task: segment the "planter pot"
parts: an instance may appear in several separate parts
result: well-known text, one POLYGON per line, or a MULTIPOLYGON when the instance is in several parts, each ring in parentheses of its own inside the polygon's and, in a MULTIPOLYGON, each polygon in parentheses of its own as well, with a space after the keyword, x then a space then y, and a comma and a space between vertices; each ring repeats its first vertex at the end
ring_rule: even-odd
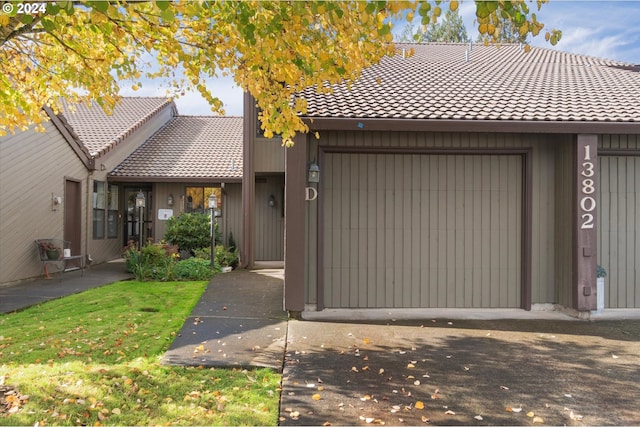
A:
POLYGON ((57 250, 47 250, 46 253, 48 259, 51 260, 57 260, 60 258, 59 253, 57 250))
POLYGON ((227 273, 232 271, 232 267, 230 266, 225 266, 221 268, 222 273, 227 273))
POLYGON ((600 313, 604 310, 605 300, 605 278, 601 277, 600 277, 598 278, 597 279, 597 290, 596 288, 597 296, 597 312, 600 313))

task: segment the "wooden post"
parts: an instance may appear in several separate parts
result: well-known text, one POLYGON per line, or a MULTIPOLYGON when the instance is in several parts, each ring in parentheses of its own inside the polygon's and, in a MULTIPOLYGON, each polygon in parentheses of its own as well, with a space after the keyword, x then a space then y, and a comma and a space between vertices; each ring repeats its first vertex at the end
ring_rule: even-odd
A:
POLYGON ((597 135, 578 135, 576 146, 576 164, 575 218, 574 277, 574 289, 573 298, 574 308, 580 311, 596 310, 597 306, 596 268, 597 264, 597 246, 596 209, 598 201, 597 190, 598 161, 597 156, 597 135))
POLYGON ((307 242, 305 234, 305 189, 307 185, 307 145, 306 134, 299 134, 294 138, 295 146, 286 149, 285 156, 285 261, 284 283, 285 289, 284 296, 285 310, 296 314, 304 310, 305 278, 305 250, 307 242))

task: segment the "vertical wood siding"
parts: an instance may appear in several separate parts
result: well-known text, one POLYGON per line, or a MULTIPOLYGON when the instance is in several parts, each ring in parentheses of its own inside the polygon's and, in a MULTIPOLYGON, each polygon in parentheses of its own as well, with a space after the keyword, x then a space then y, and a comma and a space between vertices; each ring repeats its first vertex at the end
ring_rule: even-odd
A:
POLYGON ((254 161, 255 172, 260 173, 272 173, 277 172, 284 173, 284 167, 285 147, 283 147, 280 139, 278 138, 271 139, 257 138, 254 145, 255 152, 254 161))
POLYGON ((599 263, 607 269, 608 273, 605 283, 605 306, 611 308, 640 308, 640 156, 599 156, 600 174, 600 194, 598 208, 598 245, 599 263))
POLYGON ((241 245, 243 236, 242 231, 242 184, 238 183, 226 184, 225 185, 225 205, 223 213, 224 217, 226 245, 231 232, 233 234, 233 238, 237 247, 241 245))
POLYGON ((255 189, 255 234, 254 251, 255 261, 282 261, 284 258, 284 232, 283 197, 284 179, 282 175, 277 176, 257 177, 255 189), (275 207, 269 206, 268 202, 271 195, 275 197, 275 207))
MULTIPOLYGON (((573 258, 574 238, 574 228, 573 224, 574 216, 574 167, 573 142, 569 137, 562 143, 557 146, 555 168, 556 166, 556 178, 553 186, 549 189, 554 189, 555 199, 555 228, 545 231, 553 234, 553 246, 556 253, 555 260, 551 260, 555 265, 555 276, 551 279, 557 284, 555 298, 545 302, 554 302, 569 307, 573 307, 573 298, 572 283, 574 283, 573 258)), ((534 232, 534 243, 536 237, 534 232)))
POLYGON ((521 299, 522 161, 521 156, 343 154, 336 153, 325 156, 324 206, 325 232, 324 257, 325 305, 329 307, 519 307, 521 299))
MULTIPOLYGON (((320 132, 320 140, 310 139, 309 160, 319 159, 319 147, 381 147, 393 152, 394 147, 441 148, 532 148, 532 154, 532 254, 532 303, 557 303, 564 276, 557 277, 558 266, 568 266, 568 275, 571 270, 571 253, 568 249, 563 251, 557 246, 559 242, 556 231, 562 228, 556 224, 558 211, 557 202, 563 200, 563 195, 556 192, 556 178, 564 169, 556 164, 556 157, 561 149, 570 143, 571 139, 555 135, 487 134, 408 132, 395 133, 385 132, 320 132)), ((319 257, 315 256, 318 243, 317 221, 328 221, 319 216, 317 201, 307 202, 307 218, 308 254, 306 269, 308 275, 305 302, 316 305, 319 286, 316 279, 319 257)), ((384 178, 382 165, 369 165, 380 173, 367 188, 384 188, 384 178)), ((379 263, 385 262, 384 252, 394 252, 392 247, 380 248, 379 253, 367 252, 368 259, 377 259, 379 263)), ((325 162, 320 164, 322 186, 327 175, 325 162)), ((377 236, 367 236, 367 247, 375 247, 377 236)), ((464 180, 480 165, 471 167, 458 178, 464 180)), ((482 205, 481 195, 473 194, 473 203, 482 205)), ((380 288, 378 276, 372 275, 371 282, 380 288)), ((465 247, 465 259, 469 259, 470 248, 465 247)), ((484 254, 484 262, 490 262, 489 254, 484 254)), ((437 246, 435 239, 431 244, 437 246)), ((415 235, 408 233, 415 240, 415 235)))

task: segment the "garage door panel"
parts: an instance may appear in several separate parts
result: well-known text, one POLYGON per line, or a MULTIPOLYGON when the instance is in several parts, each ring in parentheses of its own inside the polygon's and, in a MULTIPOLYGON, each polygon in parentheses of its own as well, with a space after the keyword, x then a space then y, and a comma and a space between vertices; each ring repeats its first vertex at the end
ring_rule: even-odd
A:
POLYGON ((328 153, 325 159, 327 173, 323 181, 324 241, 324 299, 326 307, 520 307, 521 264, 522 161, 520 156, 365 154, 328 153))

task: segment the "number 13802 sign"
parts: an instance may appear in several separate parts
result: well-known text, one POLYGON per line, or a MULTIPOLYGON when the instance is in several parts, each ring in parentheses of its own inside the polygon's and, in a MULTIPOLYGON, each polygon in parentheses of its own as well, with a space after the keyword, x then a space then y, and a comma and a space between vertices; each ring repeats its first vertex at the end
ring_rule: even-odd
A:
POLYGON ((581 211, 580 218, 580 229, 594 229, 594 212, 596 208, 595 189, 595 177, 594 164, 592 160, 591 145, 586 144, 584 147, 583 155, 579 162, 581 163, 580 168, 580 172, 579 193, 580 191, 579 207, 581 211))

